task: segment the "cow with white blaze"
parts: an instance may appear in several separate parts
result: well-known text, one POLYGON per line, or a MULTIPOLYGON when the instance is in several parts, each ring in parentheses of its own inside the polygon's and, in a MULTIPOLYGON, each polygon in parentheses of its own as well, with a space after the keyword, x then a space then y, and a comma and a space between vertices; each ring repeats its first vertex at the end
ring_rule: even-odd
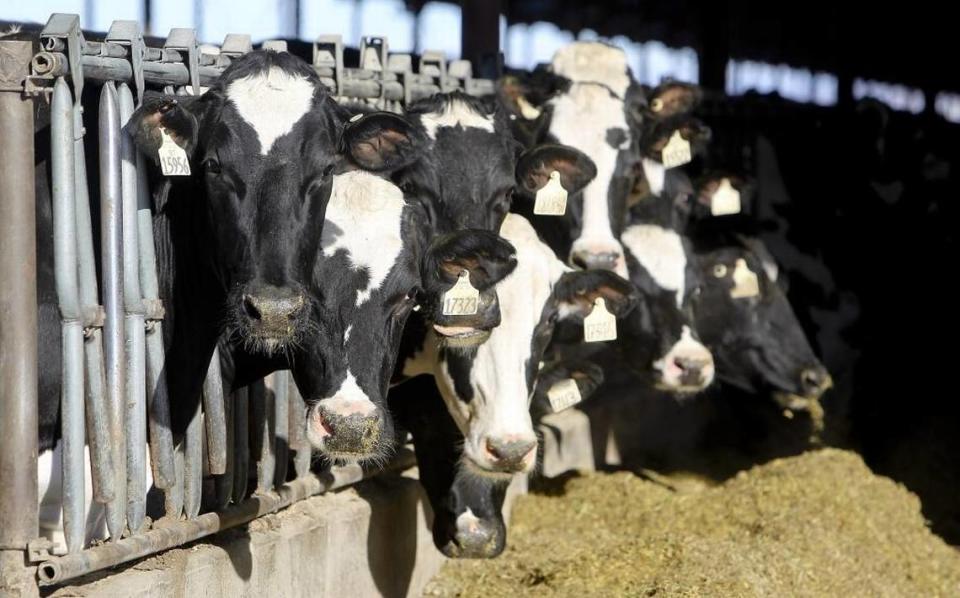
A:
POLYGON ((334 102, 310 66, 286 53, 254 52, 236 60, 208 92, 197 98, 164 98, 143 104, 128 126, 141 148, 154 158, 166 132, 189 155, 193 176, 164 180, 158 210, 176 229, 169 297, 183 316, 168 327, 173 339, 167 357, 195 370, 189 380, 170 385, 171 395, 185 401, 197 398, 210 351, 220 339, 227 387, 240 387, 276 369, 289 368, 310 407, 310 439, 328 457, 348 459, 380 458, 391 444, 391 424, 384 407, 385 386, 395 358, 399 334, 422 285, 421 261, 425 258, 419 211, 408 204, 388 176, 418 159, 425 145, 418 128, 396 115, 374 112, 353 123, 354 114, 334 102))
MULTIPOLYGON (((445 477, 434 473, 453 487, 434 490, 443 516, 436 525, 447 526, 435 531, 442 549, 446 540, 457 555, 489 556, 498 543, 488 543, 502 526, 497 509, 488 510, 485 518, 479 518, 462 495, 468 492, 479 498, 497 496, 502 507, 503 486, 517 473, 530 473, 536 464, 537 442, 530 413, 530 402, 536 388, 539 365, 558 321, 566 319, 581 323, 601 297, 616 318, 627 315, 639 299, 633 285, 610 271, 573 271, 559 260, 548 245, 542 242, 529 222, 517 214, 507 214, 499 233, 517 249, 517 268, 497 285, 504 319, 484 343, 468 350, 444 347, 428 339, 423 351, 405 363, 404 375, 433 374, 441 396, 463 438, 461 472, 448 471, 445 477)), ((427 442, 418 439, 437 433, 428 426, 422 430, 412 429, 418 452, 434 450, 427 442)))
POLYGON ((510 206, 514 185, 514 174, 519 148, 513 139, 503 110, 494 104, 457 92, 435 95, 411 104, 406 113, 407 118, 420 127, 427 141, 426 151, 421 159, 398 172, 394 178, 409 199, 418 203, 427 213, 437 247, 449 244, 449 235, 462 230, 483 231, 487 234, 478 236, 473 253, 465 259, 447 259, 434 270, 444 270, 448 275, 445 279, 425 280, 425 295, 435 301, 424 300, 422 314, 444 343, 466 346, 480 344, 500 321, 495 283, 508 274, 516 264, 513 248, 496 234, 510 206), (442 298, 463 271, 469 272, 471 284, 481 292, 477 314, 447 314, 442 308, 442 298))
MULTIPOLYGON (((632 168, 638 159, 636 152, 637 120, 634 115, 638 103, 642 103, 642 91, 632 78, 625 53, 619 48, 599 42, 575 42, 557 51, 547 72, 535 72, 526 80, 527 90, 512 84, 506 91, 501 87, 501 100, 510 103, 516 119, 535 116, 526 106, 533 100, 544 102, 531 108, 540 112, 533 121, 525 123, 522 139, 540 142, 547 140, 573 147, 587 155, 596 165, 597 176, 579 195, 570 197, 570 202, 580 204, 550 226, 563 226, 566 237, 561 244, 551 243, 555 250, 572 264, 585 269, 608 269, 626 277, 626 264, 618 236, 624 226, 625 208, 632 168)), ((536 222, 538 230, 546 223, 536 222)))

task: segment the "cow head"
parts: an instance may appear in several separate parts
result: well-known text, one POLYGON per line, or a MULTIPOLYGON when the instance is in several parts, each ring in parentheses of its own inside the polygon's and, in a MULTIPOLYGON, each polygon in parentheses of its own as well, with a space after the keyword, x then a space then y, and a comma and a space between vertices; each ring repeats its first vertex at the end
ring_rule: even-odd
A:
POLYGON ((676 393, 689 393, 701 391, 712 382, 714 375, 714 361, 711 352, 699 341, 691 306, 692 290, 697 288, 698 272, 689 256, 688 242, 674 230, 651 224, 628 226, 621 239, 627 251, 631 282, 642 291, 642 301, 626 322, 623 346, 628 362, 640 377, 651 378, 656 388, 676 393))
POLYGON ((283 353, 301 342, 315 324, 311 319, 311 278, 316 257, 317 223, 323 220, 334 172, 343 158, 336 149, 340 127, 337 108, 310 66, 289 54, 257 51, 236 59, 209 91, 199 97, 167 96, 148 98, 132 117, 126 128, 141 149, 156 160, 163 143, 175 143, 189 162, 190 176, 170 176, 164 184, 184 187, 185 192, 172 194, 166 205, 157 205, 162 212, 189 212, 187 234, 197 237, 206 255, 190 256, 209 268, 226 298, 221 317, 228 334, 252 353, 266 354, 283 353))
POLYGON ((784 293, 770 276, 761 259, 740 242, 699 248, 697 259, 701 281, 701 291, 694 302, 697 330, 717 359, 717 374, 724 381, 751 392, 772 392, 783 405, 795 408, 816 400, 832 385, 830 375, 816 357, 784 293))
POLYGON ((500 233, 517 248, 517 269, 497 286, 503 308, 503 321, 486 342, 470 352, 442 350, 436 357, 434 367, 437 383, 454 419, 464 435, 463 461, 467 469, 481 475, 506 478, 517 472, 529 472, 535 464, 537 442, 530 416, 530 399, 533 394, 540 361, 559 319, 581 320, 592 311, 596 298, 603 297, 609 311, 619 318, 629 312, 637 302, 636 290, 629 282, 608 271, 573 272, 559 261, 551 249, 539 239, 527 220, 511 213, 505 220, 500 233))

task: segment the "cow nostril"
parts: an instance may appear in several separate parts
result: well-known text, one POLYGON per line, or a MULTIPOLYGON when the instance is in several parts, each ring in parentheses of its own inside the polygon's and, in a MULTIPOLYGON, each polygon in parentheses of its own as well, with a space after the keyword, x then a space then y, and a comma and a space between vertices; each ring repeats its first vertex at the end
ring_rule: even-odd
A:
POLYGON ((578 253, 571 256, 571 262, 573 266, 584 270, 588 269, 587 264, 585 257, 581 254, 578 253))
POLYGON ((262 317, 261 311, 257 308, 254 298, 249 295, 243 295, 243 299, 242 303, 245 314, 252 320, 260 320, 262 317))

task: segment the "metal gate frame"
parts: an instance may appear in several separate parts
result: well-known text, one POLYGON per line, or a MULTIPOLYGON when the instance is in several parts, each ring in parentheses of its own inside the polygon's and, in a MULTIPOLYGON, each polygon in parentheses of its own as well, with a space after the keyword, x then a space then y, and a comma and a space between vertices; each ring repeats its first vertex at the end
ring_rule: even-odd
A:
MULTIPOLYGON (((235 393, 233 401, 224 401, 218 353, 211 359, 200 407, 190 421, 184 441, 177 444, 171 434, 162 340, 163 308, 159 298, 152 221, 152 204, 143 160, 122 128, 141 100, 148 84, 174 94, 202 93, 236 57, 253 50, 249 35, 229 34, 216 52, 199 46, 194 29, 173 28, 161 48, 147 47, 136 21, 115 21, 102 41, 86 41, 77 15, 53 14, 40 35, 38 53, 31 41, 0 41, 0 219, 0 281, 35 281, 34 101, 40 97, 50 102, 55 274, 62 329, 63 354, 62 373, 63 514, 67 555, 52 556, 50 543, 38 538, 37 481, 37 298, 35 284, 0 285, 0 533, 0 588, 48 586, 190 542, 279 510, 304 498, 356 482, 380 471, 336 465, 320 473, 311 472, 303 403, 287 372, 278 372, 235 393), (88 81, 101 85, 98 119, 102 277, 98 282, 84 154, 81 92, 88 81), (94 501, 105 506, 110 542, 84 547, 84 446, 90 448, 94 501), (152 523, 146 515, 147 444, 153 484, 165 494, 165 517, 152 523), (251 454, 256 461, 256 488, 248 488, 251 454), (289 450, 295 451, 293 481, 286 481, 289 450), (203 494, 203 474, 214 475, 213 492, 203 494), (254 447, 247 444, 250 426, 256 431, 254 447)), ((362 102, 383 110, 402 111, 411 101, 458 89, 472 95, 494 94, 494 81, 473 78, 469 60, 447 62, 442 52, 423 52, 414 71, 410 54, 389 54, 386 38, 363 37, 357 67, 345 67, 340 35, 323 35, 313 45, 312 66, 338 102, 362 102)), ((412 451, 404 447, 387 469, 407 468, 415 462, 412 451)), ((286 42, 267 41, 262 47, 286 52, 286 42)))

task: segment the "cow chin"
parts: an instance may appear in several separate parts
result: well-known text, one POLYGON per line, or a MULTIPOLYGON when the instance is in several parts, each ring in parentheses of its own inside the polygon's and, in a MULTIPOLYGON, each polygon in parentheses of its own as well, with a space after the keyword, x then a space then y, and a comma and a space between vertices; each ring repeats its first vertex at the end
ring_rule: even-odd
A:
POLYGON ((461 349, 467 349, 476 347, 484 343, 490 337, 490 331, 478 328, 470 327, 445 326, 434 324, 434 328, 439 342, 444 348, 461 349))
POLYGON ((520 468, 499 469, 494 466, 484 465, 481 460, 475 459, 469 455, 465 447, 464 453, 461 460, 463 470, 473 475, 498 482, 508 483, 518 474, 526 475, 531 473, 536 464, 536 460, 524 462, 520 468))

